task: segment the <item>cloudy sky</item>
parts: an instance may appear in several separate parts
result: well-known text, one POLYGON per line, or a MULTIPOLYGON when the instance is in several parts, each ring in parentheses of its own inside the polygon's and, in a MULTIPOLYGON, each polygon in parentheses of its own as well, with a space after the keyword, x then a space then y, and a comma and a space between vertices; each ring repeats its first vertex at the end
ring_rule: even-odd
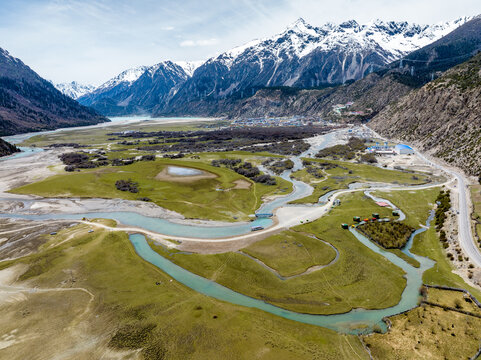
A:
POLYGON ((98 85, 128 68, 141 65, 151 65, 164 60, 204 60, 221 52, 256 38, 269 36, 282 31, 289 24, 301 17, 313 25, 321 25, 327 22, 342 22, 349 19, 354 19, 361 23, 376 19, 391 20, 403 20, 425 24, 451 20, 459 17, 481 14, 481 0, 258 0, 62 0, 0 0, 0 46, 22 60, 45 78, 58 82, 75 80, 98 85))

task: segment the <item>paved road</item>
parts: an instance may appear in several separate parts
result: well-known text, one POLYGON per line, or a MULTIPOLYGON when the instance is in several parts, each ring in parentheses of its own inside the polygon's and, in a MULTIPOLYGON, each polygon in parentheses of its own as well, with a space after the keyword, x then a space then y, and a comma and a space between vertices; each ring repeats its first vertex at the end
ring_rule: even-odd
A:
POLYGON ((432 166, 440 169, 453 176, 456 180, 459 199, 458 231, 458 237, 459 243, 462 249, 469 257, 471 262, 475 264, 476 266, 481 267, 481 253, 472 234, 470 211, 467 199, 467 193, 469 190, 466 184, 464 176, 462 174, 452 170, 447 169, 442 166, 431 161, 416 150, 418 155, 432 166))

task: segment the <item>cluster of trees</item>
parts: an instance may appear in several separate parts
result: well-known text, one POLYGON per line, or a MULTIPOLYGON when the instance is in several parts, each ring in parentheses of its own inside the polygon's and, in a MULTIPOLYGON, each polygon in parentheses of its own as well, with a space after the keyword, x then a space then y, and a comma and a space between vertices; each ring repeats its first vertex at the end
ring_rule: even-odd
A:
POLYGON ((179 153, 175 154, 165 154, 164 153, 163 158, 176 159, 183 158, 185 155, 182 153, 179 153))
POLYGON ((228 140, 232 140, 241 138, 257 140, 259 142, 265 142, 303 139, 328 132, 330 128, 326 126, 306 126, 300 127, 280 126, 278 127, 256 127, 234 128, 224 128, 212 130, 180 131, 168 131, 146 132, 112 133, 108 136, 114 135, 123 138, 156 138, 160 140, 171 139, 177 139, 177 141, 186 141, 190 138, 195 138, 199 141, 219 140, 223 141, 228 140))
POLYGON ((65 171, 71 172, 77 169, 82 169, 93 168, 110 165, 115 166, 121 166, 128 165, 132 164, 137 161, 155 161, 155 155, 150 154, 144 155, 138 160, 134 157, 124 159, 122 158, 118 158, 110 160, 104 156, 106 152, 101 152, 91 155, 81 152, 72 152, 70 153, 65 153, 59 156, 61 160, 66 166, 65 171))
POLYGON ((90 160, 90 158, 87 154, 78 152, 72 152, 70 153, 64 153, 59 156, 60 160, 66 165, 64 169, 68 172, 71 172, 77 169, 83 169, 94 168, 100 165, 90 160))
POLYGON ((221 167, 219 166, 223 165, 229 168, 234 168, 243 162, 242 161, 241 159, 220 159, 218 160, 212 160, 211 165, 217 167, 221 167))
POLYGON ((445 220, 446 220, 446 214, 448 210, 449 210, 451 206, 450 197, 450 192, 451 191, 447 190, 446 191, 442 190, 439 194, 436 200, 437 208, 435 212, 435 226, 437 231, 439 231, 443 228, 445 220))
POLYGON ((80 144, 76 143, 54 143, 56 144, 51 144, 47 147, 52 148, 68 147, 75 148, 80 148, 81 146, 80 144))
POLYGON ((303 165, 307 172, 316 178, 320 179, 324 177, 324 176, 321 170, 328 170, 336 168, 339 168, 348 171, 349 174, 352 174, 352 170, 350 170, 344 166, 329 162, 315 162, 307 160, 303 160, 303 165))
MULTIPOLYGON (((133 132, 124 134, 120 133, 108 134, 118 136, 124 138, 128 137, 133 138, 156 138, 148 140, 148 145, 139 146, 138 150, 170 152, 181 152, 185 153, 200 152, 231 151, 241 149, 252 152, 265 151, 286 155, 298 155, 309 149, 309 145, 302 139, 327 132, 328 127, 312 126, 307 126, 303 127, 262 127, 228 128, 210 130, 188 131, 133 132), (264 143, 265 145, 257 146, 264 143)), ((126 144, 133 144, 133 142, 123 142, 126 144)))
POLYGON ((346 160, 351 160, 355 158, 357 153, 365 150, 366 148, 365 141, 356 137, 351 137, 347 144, 341 144, 326 148, 319 151, 316 157, 321 158, 330 157, 335 159, 340 158, 346 160))
POLYGON ((443 246, 445 249, 449 247, 448 241, 447 239, 446 232, 443 230, 441 230, 439 236, 440 241, 442 242, 443 246))
POLYGON ((220 159, 218 160, 212 160, 211 164, 214 166, 219 167, 223 165, 226 167, 231 169, 237 173, 250 179, 258 183, 262 183, 268 185, 276 185, 276 179, 269 175, 261 175, 260 170, 249 162, 242 163, 242 159, 220 159))
POLYGON ((360 161, 363 162, 373 164, 378 162, 375 156, 375 154, 371 153, 361 154, 360 161))
POLYGON ((305 167, 305 168, 308 174, 309 174, 318 179, 320 179, 324 177, 324 176, 321 171, 317 168, 312 166, 305 167))
POLYGON ((276 142, 260 146, 250 146, 242 148, 245 151, 256 152, 263 151, 277 154, 286 155, 299 155, 306 151, 310 148, 309 144, 303 140, 297 140, 293 141, 286 141, 276 142))
POLYGON ((376 221, 377 222, 368 222, 359 226, 358 229, 373 241, 387 249, 401 248, 404 247, 408 240, 414 229, 404 223, 391 221, 380 222, 376 221))
POLYGON ((267 166, 271 171, 278 175, 285 171, 293 168, 294 167, 294 163, 293 161, 289 159, 276 161, 272 159, 264 162, 263 165, 267 166))
POLYGON ((113 167, 114 166, 121 166, 130 165, 134 163, 135 162, 135 158, 133 157, 132 157, 124 159, 120 158, 113 159, 111 163, 113 167))
POLYGON ((134 182, 130 179, 126 180, 120 180, 116 181, 115 185, 118 190, 123 191, 127 191, 133 193, 138 193, 139 189, 138 188, 138 183, 134 182))
POLYGON ((140 140, 132 141, 127 141, 126 140, 118 142, 119 145, 127 145, 125 146, 138 145, 140 142, 140 140))

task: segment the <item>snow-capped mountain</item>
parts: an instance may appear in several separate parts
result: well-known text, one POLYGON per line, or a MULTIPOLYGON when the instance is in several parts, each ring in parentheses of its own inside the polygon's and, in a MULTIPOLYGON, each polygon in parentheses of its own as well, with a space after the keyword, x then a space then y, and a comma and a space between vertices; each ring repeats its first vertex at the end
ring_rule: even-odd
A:
POLYGON ((183 68, 183 69, 188 76, 191 77, 197 68, 201 66, 204 62, 205 61, 175 61, 177 62, 173 62, 176 64, 183 68))
POLYGON ((157 105, 164 102, 169 94, 191 76, 198 64, 185 62, 179 64, 169 61, 165 61, 151 66, 143 66, 127 70, 103 84, 94 90, 78 99, 81 104, 90 106, 105 114, 112 115, 122 115, 136 113, 148 113, 157 105))
POLYGON ((91 85, 87 85, 81 84, 75 81, 71 81, 73 82, 70 82, 54 84, 55 87, 65 95, 68 96, 73 99, 77 99, 85 94, 90 92, 94 90, 95 86, 91 85))
POLYGON ((170 102, 166 111, 179 112, 186 102, 204 99, 222 99, 232 97, 240 98, 252 95, 258 89, 271 86, 290 86, 307 88, 321 86, 327 84, 339 84, 351 80, 357 80, 418 49, 435 41, 465 23, 470 18, 462 18, 454 21, 433 25, 421 25, 404 22, 386 22, 378 20, 363 25, 352 20, 339 24, 328 23, 320 27, 311 26, 302 19, 298 20, 281 33, 269 38, 252 41, 242 46, 234 48, 206 61, 181 88, 170 102))
POLYGON ((140 66, 134 68, 128 69, 124 71, 115 77, 109 80, 94 90, 97 92, 102 92, 109 91, 117 87, 127 87, 137 80, 143 73, 150 68, 147 66, 140 66))
POLYGON ((434 25, 421 25, 404 22, 386 22, 378 20, 365 24, 359 24, 353 20, 338 24, 328 23, 319 27, 312 26, 301 19, 287 27, 285 31, 272 37, 253 41, 225 52, 202 63, 174 62, 167 61, 149 67, 145 66, 127 70, 79 99, 82 104, 91 106, 107 115, 127 114, 131 112, 182 113, 187 109, 186 104, 242 98, 253 95, 257 90, 265 87, 284 86, 307 88, 343 83, 362 78, 369 73, 383 68, 388 64, 439 39, 465 23, 470 18, 462 18, 457 20, 434 25))

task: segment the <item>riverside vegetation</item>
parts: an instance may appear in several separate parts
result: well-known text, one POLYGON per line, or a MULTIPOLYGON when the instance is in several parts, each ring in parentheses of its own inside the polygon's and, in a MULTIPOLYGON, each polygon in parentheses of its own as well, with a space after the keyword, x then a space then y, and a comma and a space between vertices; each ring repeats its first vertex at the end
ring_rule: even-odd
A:
POLYGON ((357 229, 359 230, 369 238, 383 247, 387 249, 399 249, 404 247, 412 233, 415 229, 401 222, 387 221, 380 222, 376 221, 377 222, 367 222, 358 226, 357 229))

